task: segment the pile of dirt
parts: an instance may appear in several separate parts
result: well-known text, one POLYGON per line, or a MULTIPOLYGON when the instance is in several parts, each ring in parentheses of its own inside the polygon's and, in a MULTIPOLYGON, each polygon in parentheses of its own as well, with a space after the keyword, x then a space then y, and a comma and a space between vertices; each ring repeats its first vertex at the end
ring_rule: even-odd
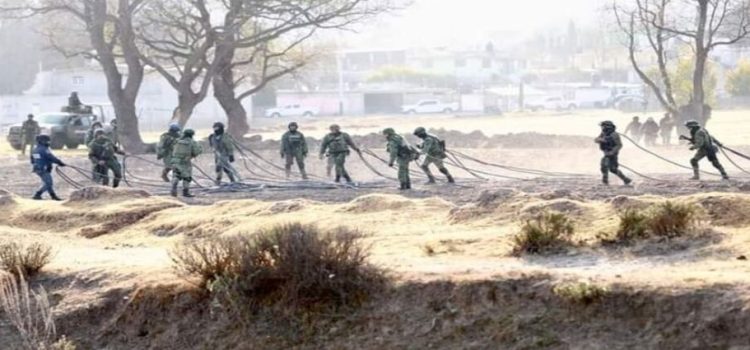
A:
POLYGON ((483 191, 475 201, 453 209, 449 213, 448 221, 453 224, 465 223, 489 219, 503 221, 511 218, 517 210, 521 208, 528 197, 512 189, 499 189, 491 191, 483 191))
POLYGON ((553 199, 555 200, 533 202, 525 206, 520 210, 519 217, 526 219, 537 217, 537 216, 546 212, 556 212, 564 214, 572 218, 581 219, 586 218, 590 213, 590 209, 582 202, 566 199, 553 199))
POLYGON ((72 192, 67 202, 72 203, 98 201, 107 201, 109 202, 117 200, 125 200, 143 198, 147 198, 151 196, 148 192, 142 190, 130 189, 117 189, 99 186, 95 186, 91 187, 86 187, 72 192))
POLYGON ((290 200, 275 202, 262 209, 257 212, 257 215, 273 215, 287 213, 291 213, 299 211, 305 208, 319 203, 310 201, 303 199, 293 199, 290 200))
POLYGON ((393 210, 397 210, 405 208, 413 204, 413 201, 404 197, 392 195, 372 194, 357 198, 341 207, 339 211, 350 213, 372 213, 393 210))
POLYGON ((127 202, 117 206, 108 208, 108 210, 94 210, 86 216, 94 223, 81 228, 78 232, 79 235, 88 238, 94 238, 99 236, 116 232, 124 228, 138 223, 147 218, 151 215, 169 209, 183 206, 175 201, 157 200, 144 200, 133 202, 127 202))
POLYGON ((12 193, 4 189, 0 189, 0 207, 14 205, 12 204, 16 204, 15 195, 12 193))

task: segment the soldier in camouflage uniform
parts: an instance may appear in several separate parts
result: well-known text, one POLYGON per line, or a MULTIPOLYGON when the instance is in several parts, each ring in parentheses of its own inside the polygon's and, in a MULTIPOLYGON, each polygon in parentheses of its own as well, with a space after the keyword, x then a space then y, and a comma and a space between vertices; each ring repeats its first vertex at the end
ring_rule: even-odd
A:
POLYGON ((223 123, 218 122, 213 125, 214 133, 209 136, 209 143, 214 152, 215 157, 216 185, 221 185, 222 176, 225 172, 232 183, 236 183, 236 171, 231 164, 235 161, 234 154, 234 142, 231 136, 225 133, 225 127, 223 123))
POLYGON ((170 182, 169 174, 172 166, 171 157, 174 145, 180 137, 181 127, 177 124, 171 124, 168 131, 160 136, 160 140, 157 146, 157 160, 163 160, 164 166, 161 176, 165 182, 170 182))
POLYGON ((428 134, 425 128, 419 127, 414 131, 414 135, 423 140, 422 144, 417 146, 425 156, 425 159, 421 166, 421 168, 428 177, 428 184, 434 184, 436 180, 429 168, 431 164, 435 164, 439 171, 446 176, 449 183, 455 183, 455 180, 444 165, 444 159, 448 157, 446 156, 444 142, 435 136, 428 134))
POLYGON ((350 136, 346 133, 341 132, 340 127, 334 124, 329 127, 330 133, 323 138, 319 154, 320 159, 322 160, 327 152, 333 160, 336 174, 335 181, 339 183, 342 177, 349 183, 351 184, 352 180, 345 168, 346 157, 350 154, 350 147, 355 150, 358 154, 362 154, 360 150, 353 142, 350 136))
POLYGON ((124 152, 120 151, 117 147, 105 134, 104 130, 99 129, 95 133, 95 139, 88 145, 89 149, 89 158, 94 165, 93 171, 101 181, 104 186, 109 186, 109 171, 111 170, 114 176, 113 185, 114 189, 118 187, 122 178, 122 168, 115 154, 124 155, 124 152))
POLYGON ((696 152, 695 156, 690 160, 694 173, 693 180, 699 180, 700 176, 699 161, 706 157, 707 157, 712 164, 721 174, 724 181, 729 179, 728 175, 718 159, 717 154, 718 150, 717 145, 721 146, 708 132, 708 131, 701 127, 700 123, 694 120, 692 120, 685 123, 685 125, 690 131, 691 135, 690 137, 680 136, 680 139, 689 141, 691 144, 690 150, 695 150, 696 152))
POLYGON ((96 130, 103 129, 102 123, 98 121, 95 121, 88 130, 84 140, 84 143, 88 146, 94 139, 96 130))
POLYGON ((409 165, 418 153, 406 142, 403 137, 397 134, 394 129, 390 128, 383 129, 383 135, 386 136, 387 144, 386 149, 390 156, 389 167, 392 167, 396 161, 398 165, 398 179, 400 183, 400 190, 407 190, 411 189, 411 183, 409 173, 409 165))
POLYGON ((605 121, 600 124, 602 132, 595 140, 604 154, 600 164, 600 168, 602 175, 602 181, 604 185, 609 185, 609 178, 608 176, 610 172, 618 176, 623 181, 626 186, 631 184, 632 180, 625 176, 619 169, 619 153, 623 146, 619 134, 617 133, 615 124, 610 121, 605 121))
POLYGON ((305 168, 305 159, 308 153, 308 147, 304 135, 298 131, 298 124, 295 122, 291 122, 288 127, 288 131, 282 136, 281 149, 281 157, 286 160, 285 167, 286 177, 289 178, 291 173, 291 167, 296 160, 302 178, 306 180, 308 179, 305 168))
POLYGON ((191 129, 186 129, 183 133, 182 137, 176 142, 171 156, 173 173, 171 195, 177 197, 177 188, 180 181, 183 183, 183 197, 194 197, 189 191, 192 180, 192 160, 202 153, 202 147, 193 139, 195 132, 191 129))
POLYGON ((21 148, 22 154, 23 156, 28 145, 30 150, 32 150, 36 142, 36 138, 40 133, 41 130, 39 124, 34 119, 33 114, 29 114, 26 121, 22 125, 21 138, 22 136, 22 143, 21 148))

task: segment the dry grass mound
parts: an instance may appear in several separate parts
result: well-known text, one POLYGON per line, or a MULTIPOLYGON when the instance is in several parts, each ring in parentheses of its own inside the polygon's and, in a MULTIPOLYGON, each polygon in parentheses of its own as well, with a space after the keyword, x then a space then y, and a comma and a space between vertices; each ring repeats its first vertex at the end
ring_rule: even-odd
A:
POLYGON ((340 209, 342 212, 353 213, 372 213, 385 211, 402 209, 414 204, 412 200, 399 196, 378 194, 371 194, 357 198, 346 204, 340 209))
POLYGON ((513 249, 512 254, 518 256, 524 254, 535 254, 554 253, 571 244, 570 240, 574 233, 574 226, 571 220, 565 214, 559 213, 546 212, 538 215, 535 219, 528 220, 524 223, 519 232, 513 239, 513 249))
POLYGON ((532 203, 526 206, 521 209, 521 215, 525 217, 530 217, 535 218, 547 212, 556 212, 564 214, 571 217, 585 217, 587 213, 587 208, 580 202, 567 199, 556 199, 554 200, 532 203))
POLYGON ((591 283, 583 282, 578 282, 576 283, 565 283, 558 285, 553 288, 553 293, 559 297, 569 302, 579 304, 588 305, 600 300, 609 294, 609 289, 591 283))
POLYGON ((616 240, 623 242, 630 241, 652 237, 673 238, 684 236, 695 233, 698 227, 699 219, 699 208, 690 204, 675 203, 670 201, 655 205, 645 210, 631 209, 624 211, 620 216, 620 221, 618 229, 616 233, 616 240))
POLYGON ((2 206, 6 206, 14 204, 16 204, 15 195, 12 193, 4 189, 0 189, 0 207, 2 206))
POLYGON ((142 190, 128 189, 117 189, 106 187, 96 186, 94 187, 86 187, 72 192, 68 200, 68 203, 86 202, 102 200, 112 201, 117 200, 132 199, 147 198, 151 196, 148 192, 142 190))
POLYGON ((707 194, 695 196, 691 201, 702 208, 707 216, 709 217, 714 225, 721 226, 740 227, 750 225, 750 199, 747 195, 729 194, 707 194))
POLYGON ((169 209, 182 206, 179 203, 157 199, 155 200, 141 201, 136 201, 92 212, 86 217, 97 224, 82 227, 78 233, 79 235, 88 238, 95 238, 103 235, 112 233, 140 222, 153 214, 169 209))
POLYGON ((454 208, 449 213, 449 220, 452 224, 465 223, 490 218, 501 221, 509 219, 516 215, 516 211, 524 205, 526 199, 516 191, 511 189, 500 189, 493 191, 483 191, 474 203, 469 204, 454 208))
POLYGON ((53 254, 52 247, 41 243, 32 243, 27 245, 23 245, 16 243, 8 243, 0 245, 0 268, 9 273, 18 276, 33 276, 51 261, 53 254))
POLYGON ((199 242, 190 242, 176 248, 170 253, 178 272, 183 275, 199 278, 200 284, 204 286, 225 306, 234 311, 242 311, 246 306, 281 305, 294 309, 321 306, 345 306, 358 305, 385 286, 386 281, 383 272, 368 263, 368 250, 362 245, 360 233, 346 229, 339 229, 331 231, 321 231, 317 227, 298 224, 287 224, 260 231, 253 235, 228 238, 217 238, 199 242))

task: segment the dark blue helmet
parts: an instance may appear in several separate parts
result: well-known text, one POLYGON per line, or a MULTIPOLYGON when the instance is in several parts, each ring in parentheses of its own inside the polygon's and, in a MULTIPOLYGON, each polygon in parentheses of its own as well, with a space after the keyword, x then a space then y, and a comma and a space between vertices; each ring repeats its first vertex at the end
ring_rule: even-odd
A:
POLYGON ((36 142, 39 144, 44 144, 46 145, 50 143, 51 141, 51 139, 49 135, 41 134, 37 136, 36 137, 36 142))
POLYGON ((177 133, 181 131, 181 127, 177 123, 173 123, 169 125, 169 132, 177 133))

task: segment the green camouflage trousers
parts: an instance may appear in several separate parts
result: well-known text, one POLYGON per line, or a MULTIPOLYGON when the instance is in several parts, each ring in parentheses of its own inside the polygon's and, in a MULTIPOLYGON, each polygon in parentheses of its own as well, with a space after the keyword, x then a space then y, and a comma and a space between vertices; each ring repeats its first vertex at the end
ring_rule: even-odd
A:
POLYGON ((99 163, 94 163, 93 165, 92 172, 95 182, 100 182, 105 185, 109 185, 109 170, 113 173, 114 178, 117 183, 122 179, 122 169, 121 165, 117 159, 113 158, 114 159, 107 160, 104 165, 99 165, 99 163))
POLYGON ((192 181, 192 172, 193 168, 191 160, 179 160, 173 159, 172 165, 173 175, 176 179, 187 181, 192 181))

